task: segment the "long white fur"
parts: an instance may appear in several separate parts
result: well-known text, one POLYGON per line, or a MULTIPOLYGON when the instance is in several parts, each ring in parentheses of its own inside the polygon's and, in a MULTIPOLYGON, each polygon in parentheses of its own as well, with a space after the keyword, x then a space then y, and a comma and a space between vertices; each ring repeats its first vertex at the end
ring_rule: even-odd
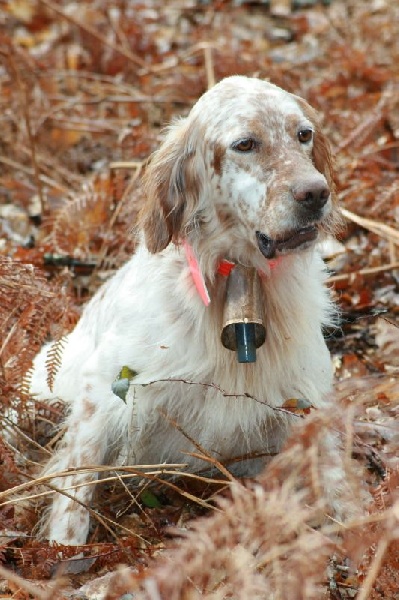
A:
MULTIPOLYGON (((68 337, 52 392, 46 387, 46 346, 36 358, 31 384, 31 393, 42 399, 60 398, 69 404, 65 438, 47 467, 46 473, 122 460, 131 464, 185 462, 193 469, 204 469, 206 464, 184 453, 195 449, 166 417, 164 413, 220 461, 249 453, 275 453, 281 449, 293 421, 299 420, 275 409, 289 398, 307 398, 316 408, 328 404, 333 372, 322 332, 335 316, 326 284, 326 269, 314 245, 285 254, 272 270, 256 244, 255 229, 281 238, 296 226, 296 211, 290 190, 297 180, 318 175, 330 179, 329 165, 321 175, 311 146, 302 147, 286 124, 289 119, 316 129, 311 108, 305 110, 302 101, 271 84, 255 79, 236 77, 226 79, 204 95, 187 118, 171 127, 163 144, 150 163, 146 179, 149 198, 142 211, 140 240, 134 256, 91 299, 74 331, 68 337), (226 278, 216 274, 217 265, 223 258, 260 268, 267 338, 254 364, 239 364, 234 353, 224 348, 220 342, 226 278), (211 299, 209 308, 201 302, 179 241, 184 238, 191 243, 206 280, 211 299), (124 365, 136 372, 125 403, 111 391, 111 385, 124 365), (232 141, 246 136, 249 129, 264 141, 259 151, 240 156, 230 149, 232 141), (169 223, 166 240, 164 226, 177 208, 183 216, 176 227, 169 223), (177 184, 171 173, 182 155, 177 184), (215 148, 221 161, 221 165, 215 163, 215 148), (156 197, 164 193, 163 205, 156 197)), ((83 474, 54 479, 54 484, 67 490, 77 501, 56 493, 43 534, 64 544, 84 544, 89 530, 89 514, 81 504, 90 503, 94 486, 70 487, 95 480, 94 474, 83 474)), ((333 189, 320 225, 328 224, 334 211, 333 189)), ((260 468, 259 461, 246 461, 241 470, 252 473, 260 468)))

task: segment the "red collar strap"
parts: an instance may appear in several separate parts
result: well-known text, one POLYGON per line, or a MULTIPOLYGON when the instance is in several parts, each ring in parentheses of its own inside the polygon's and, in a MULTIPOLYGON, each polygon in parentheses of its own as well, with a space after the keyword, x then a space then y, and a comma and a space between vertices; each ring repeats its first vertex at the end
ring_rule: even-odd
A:
MULTIPOLYGON (((204 278, 200 270, 199 265, 192 248, 188 242, 185 239, 182 244, 185 251, 186 257, 195 286, 205 306, 208 306, 210 302, 210 297, 205 282, 204 278)), ((217 267, 217 273, 223 276, 228 277, 235 266, 235 263, 227 260, 222 260, 217 267)), ((270 269, 274 269, 282 258, 267 261, 270 269)))
POLYGON ((232 262, 227 260, 222 260, 219 264, 217 269, 217 273, 226 277, 230 275, 231 271, 234 269, 235 265, 236 264, 232 262))

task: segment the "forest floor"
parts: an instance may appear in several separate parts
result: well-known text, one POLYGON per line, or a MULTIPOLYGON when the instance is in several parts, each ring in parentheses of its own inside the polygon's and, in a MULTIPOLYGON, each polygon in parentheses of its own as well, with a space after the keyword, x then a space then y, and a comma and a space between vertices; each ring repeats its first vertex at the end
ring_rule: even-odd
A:
MULTIPOLYGON (((398 501, 399 315, 399 5, 388 0, 312 2, 200 0, 82 0, 12 0, 4 2, 0 14, 0 390, 4 436, 0 441, 0 597, 36 598, 267 598, 265 588, 277 599, 346 598, 399 599, 399 505, 398 501), (135 497, 116 473, 99 489, 97 501, 100 518, 88 545, 66 549, 34 539, 32 532, 44 505, 33 480, 39 464, 54 449, 54 425, 60 421, 62 407, 37 404, 33 415, 22 380, 35 354, 47 337, 59 338, 74 325, 87 298, 134 252, 134 217, 141 202, 140 175, 145 160, 160 143, 162 127, 176 115, 185 115, 199 96, 221 78, 234 73, 262 77, 308 100, 320 113, 336 159, 337 186, 345 227, 327 259, 331 271, 330 284, 341 311, 341 327, 327 334, 336 373, 335 396, 351 444, 350 451, 363 475, 353 484, 371 496, 371 505, 361 520, 335 530, 306 531, 306 545, 299 533, 283 545, 277 534, 268 540, 268 557, 252 564, 246 555, 235 569, 226 566, 236 549, 216 563, 186 568, 207 525, 195 525, 192 537, 170 555, 183 573, 168 595, 161 590, 177 575, 156 561, 169 553, 170 538, 185 530, 195 517, 212 512, 213 496, 223 484, 183 480, 174 486, 159 483, 135 497), (145 585, 147 568, 159 587, 157 593, 145 585), (9 415, 18 415, 17 441, 9 432, 16 429, 9 415), (26 502, 15 498, 15 487, 26 502)), ((237 482, 230 509, 254 499, 251 488, 237 482)), ((273 516, 272 496, 282 488, 269 488, 270 474, 261 480, 273 516)), ((290 495, 279 507, 293 519, 295 483, 290 495)), ((210 521, 217 528, 226 528, 228 507, 221 521, 210 521)), ((222 552, 219 541, 213 540, 215 556, 222 552)), ((311 428, 306 426, 302 439, 304 447, 311 428)))

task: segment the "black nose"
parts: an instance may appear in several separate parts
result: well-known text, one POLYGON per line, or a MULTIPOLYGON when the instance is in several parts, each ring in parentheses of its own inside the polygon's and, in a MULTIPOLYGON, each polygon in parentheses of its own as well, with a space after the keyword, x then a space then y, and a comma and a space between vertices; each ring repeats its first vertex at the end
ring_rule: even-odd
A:
POLYGON ((312 211, 320 210, 327 202, 330 196, 330 191, 326 181, 319 178, 308 179, 298 183, 292 188, 292 194, 295 201, 305 208, 312 211))

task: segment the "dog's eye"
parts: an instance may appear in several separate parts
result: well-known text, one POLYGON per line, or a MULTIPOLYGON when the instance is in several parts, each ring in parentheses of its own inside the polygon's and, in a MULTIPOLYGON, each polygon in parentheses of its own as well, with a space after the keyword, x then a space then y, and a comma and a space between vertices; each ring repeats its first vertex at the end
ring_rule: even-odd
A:
POLYGON ((231 146, 233 150, 244 153, 252 151, 257 148, 257 142, 252 138, 244 138, 233 142, 232 146, 231 146))
POLYGON ((297 136, 300 143, 307 143, 311 141, 313 137, 313 133, 312 129, 306 128, 298 131, 297 136))

